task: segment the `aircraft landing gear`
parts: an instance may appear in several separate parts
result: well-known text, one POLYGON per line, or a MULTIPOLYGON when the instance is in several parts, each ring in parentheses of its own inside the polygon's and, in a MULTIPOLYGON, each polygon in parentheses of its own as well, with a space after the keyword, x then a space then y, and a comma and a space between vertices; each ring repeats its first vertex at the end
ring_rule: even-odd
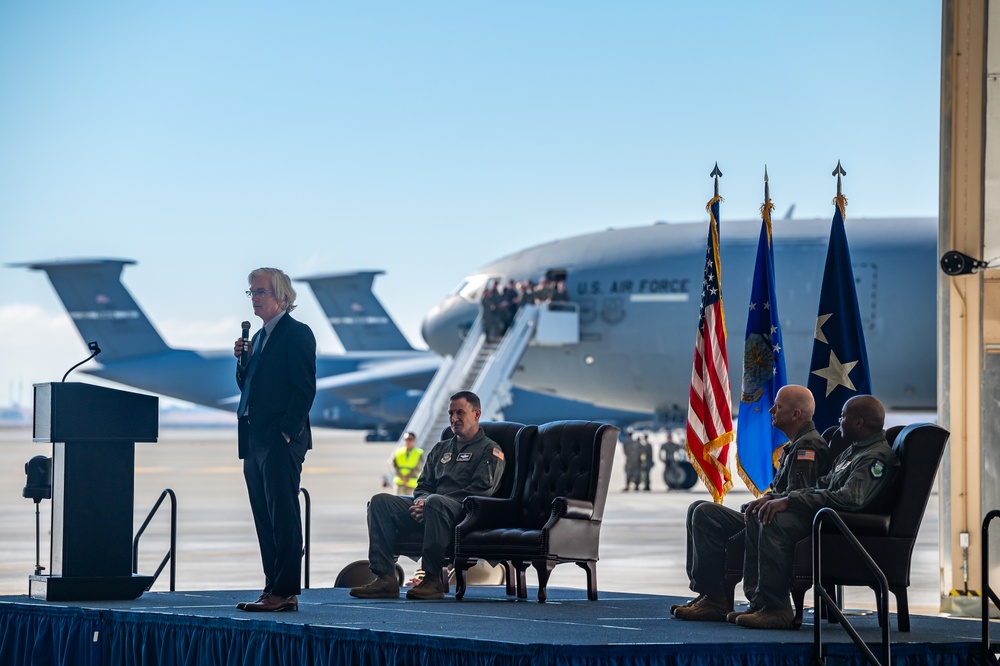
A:
POLYGON ((661 446, 659 457, 664 466, 663 479, 669 490, 687 490, 694 486, 698 479, 697 472, 687 459, 685 446, 672 436, 661 446))
POLYGON ((687 461, 681 461, 673 460, 667 462, 664 469, 663 476, 664 481, 670 490, 687 490, 694 486, 698 479, 697 473, 693 466, 687 461))

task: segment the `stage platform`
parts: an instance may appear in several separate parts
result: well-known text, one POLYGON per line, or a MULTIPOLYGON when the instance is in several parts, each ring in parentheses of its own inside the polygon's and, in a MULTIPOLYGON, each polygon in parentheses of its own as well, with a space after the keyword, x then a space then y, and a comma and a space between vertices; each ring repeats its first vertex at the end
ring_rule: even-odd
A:
MULTIPOLYGON (((814 663, 812 613, 800 630, 756 631, 724 623, 691 623, 671 617, 669 607, 685 599, 664 596, 601 592, 598 602, 587 602, 585 590, 550 588, 548 603, 538 604, 530 587, 527 602, 506 597, 502 587, 470 587, 464 601, 355 600, 343 589, 311 589, 300 595, 298 613, 254 614, 236 610, 235 603, 256 599, 257 591, 151 592, 131 602, 44 602, 24 596, 0 596, 0 664, 119 665, 133 664, 356 665, 548 665, 757 664, 772 666, 814 663)), ((973 620, 911 615, 912 632, 900 634, 893 614, 891 637, 894 664, 966 664, 979 662, 981 625, 973 620)), ((829 665, 865 663, 843 629, 824 621, 823 633, 829 665)), ((873 614, 851 618, 856 628, 879 657, 881 634, 873 614)))

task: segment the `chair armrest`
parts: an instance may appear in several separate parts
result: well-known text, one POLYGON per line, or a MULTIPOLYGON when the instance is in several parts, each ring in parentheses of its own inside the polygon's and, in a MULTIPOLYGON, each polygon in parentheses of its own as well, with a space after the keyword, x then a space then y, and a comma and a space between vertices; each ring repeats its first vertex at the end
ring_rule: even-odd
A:
POLYGON ((553 500, 552 507, 552 518, 562 518, 582 520, 592 520, 594 515, 594 505, 591 501, 570 499, 563 497, 558 497, 553 500))
MULTIPOLYGON (((857 513, 837 511, 837 515, 841 518, 854 535, 858 537, 867 536, 888 536, 891 516, 887 514, 857 513)), ((840 533, 833 525, 824 525, 822 533, 840 533)))
POLYGON ((508 498, 502 498, 483 496, 467 496, 463 502, 463 507, 466 513, 465 517, 457 526, 458 533, 466 533, 475 529, 487 529, 503 525, 506 518, 507 523, 514 509, 514 501, 508 498))

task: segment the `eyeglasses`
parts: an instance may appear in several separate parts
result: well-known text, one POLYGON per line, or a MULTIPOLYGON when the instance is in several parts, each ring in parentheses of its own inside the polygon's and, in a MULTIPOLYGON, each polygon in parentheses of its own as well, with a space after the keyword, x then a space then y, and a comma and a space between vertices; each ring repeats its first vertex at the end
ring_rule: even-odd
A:
POLYGON ((261 297, 267 294, 272 293, 268 290, 264 289, 258 289, 254 290, 246 290, 245 293, 248 298, 257 297, 261 297))

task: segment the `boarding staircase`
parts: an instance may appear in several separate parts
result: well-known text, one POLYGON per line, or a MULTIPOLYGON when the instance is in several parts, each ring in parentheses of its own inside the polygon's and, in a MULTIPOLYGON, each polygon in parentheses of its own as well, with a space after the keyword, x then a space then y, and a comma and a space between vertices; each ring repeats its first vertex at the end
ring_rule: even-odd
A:
POLYGON ((481 316, 477 318, 467 333, 464 342, 454 357, 446 357, 423 395, 406 428, 416 434, 417 444, 426 450, 440 439, 440 434, 449 424, 448 413, 449 397, 460 390, 473 390, 482 400, 482 420, 503 420, 503 408, 511 403, 511 377, 534 336, 540 312, 536 306, 522 306, 500 342, 489 342, 483 330, 481 316))

